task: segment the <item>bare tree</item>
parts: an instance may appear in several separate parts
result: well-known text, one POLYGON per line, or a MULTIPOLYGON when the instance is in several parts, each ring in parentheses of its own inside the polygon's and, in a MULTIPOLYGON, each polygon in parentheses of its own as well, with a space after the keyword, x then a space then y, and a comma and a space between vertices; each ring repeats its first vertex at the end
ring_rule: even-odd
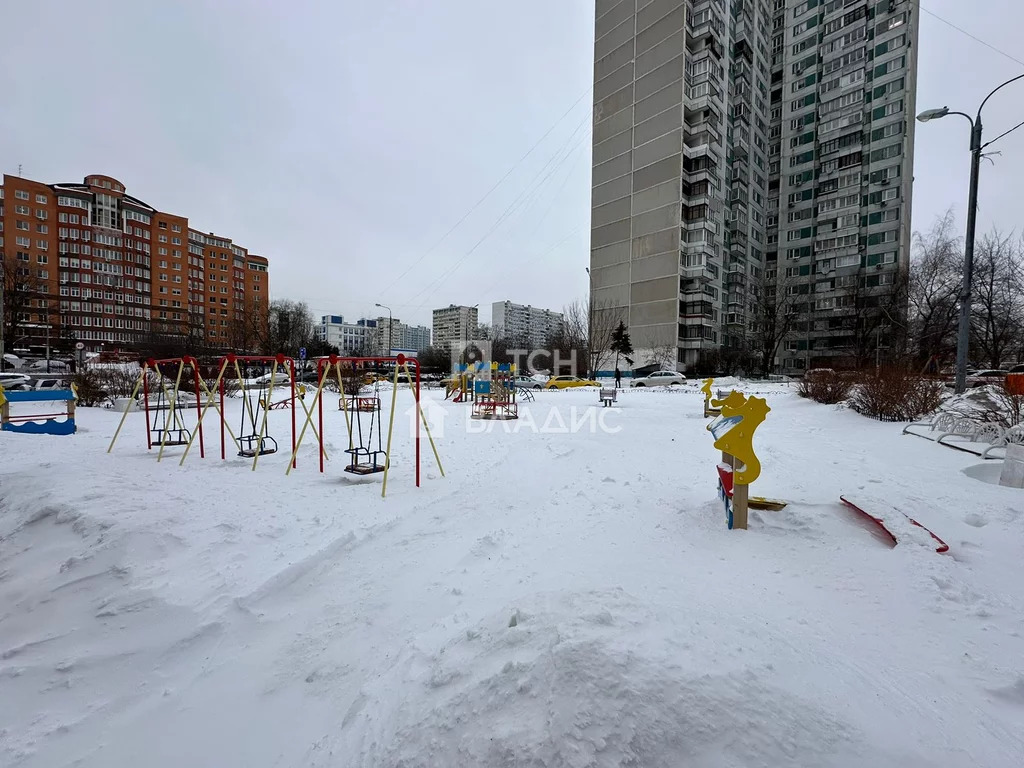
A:
POLYGON ((47 281, 34 274, 28 263, 5 257, 0 261, 0 282, 2 282, 3 300, 2 334, 6 345, 12 349, 21 339, 30 339, 37 344, 41 344, 48 325, 51 343, 58 342, 63 332, 60 326, 58 306, 49 294, 47 281))
POLYGON ((750 286, 750 313, 747 340, 749 351, 753 356, 762 376, 768 376, 773 370, 780 345, 793 328, 796 317, 794 297, 787 288, 794 283, 793 279, 777 274, 772 281, 765 276, 750 286))
POLYGON ((912 259, 908 290, 908 328, 913 354, 917 357, 919 366, 938 368, 941 362, 952 358, 955 352, 959 294, 962 278, 962 265, 963 257, 960 240, 955 234, 955 221, 952 211, 948 211, 938 218, 928 233, 914 233, 915 252, 912 259))
POLYGON ((972 319, 972 345, 978 360, 983 360, 996 369, 1007 359, 1008 352, 1020 347, 1019 341, 1024 327, 1024 301, 1020 292, 1022 262, 1023 257, 1020 241, 994 230, 982 238, 978 246, 974 268, 972 319))

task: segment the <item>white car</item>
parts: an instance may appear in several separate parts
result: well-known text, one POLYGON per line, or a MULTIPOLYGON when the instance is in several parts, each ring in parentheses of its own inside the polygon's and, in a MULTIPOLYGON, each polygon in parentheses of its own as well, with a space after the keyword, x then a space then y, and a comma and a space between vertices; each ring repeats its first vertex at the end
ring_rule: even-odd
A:
POLYGON ((686 378, 683 374, 673 371, 663 371, 654 372, 645 377, 633 379, 630 384, 631 387, 672 386, 685 384, 686 378))
POLYGON ((50 372, 64 371, 68 370, 70 366, 64 361, 51 358, 49 361, 44 359, 35 361, 27 366, 27 370, 46 372, 48 368, 50 372))
POLYGON ((31 378, 26 375, 14 373, 0 373, 0 384, 6 389, 11 390, 26 389, 31 386, 31 378))
POLYGON ((544 384, 530 377, 522 376, 515 376, 514 383, 517 388, 525 389, 538 390, 543 388, 544 384))

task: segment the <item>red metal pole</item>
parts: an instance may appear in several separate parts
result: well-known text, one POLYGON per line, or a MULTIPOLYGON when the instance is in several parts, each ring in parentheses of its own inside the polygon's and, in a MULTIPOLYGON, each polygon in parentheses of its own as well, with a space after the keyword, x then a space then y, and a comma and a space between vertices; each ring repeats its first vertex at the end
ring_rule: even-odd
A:
POLYGON ((220 433, 221 455, 222 460, 226 460, 225 439, 225 384, 223 374, 226 373, 226 361, 222 365, 222 373, 219 388, 220 418, 220 433))
POLYGON ((197 426, 199 433, 200 457, 205 459, 204 436, 202 421, 202 409, 200 403, 200 395, 201 391, 200 382, 200 375, 198 367, 198 361, 194 358, 190 358, 193 369, 194 379, 194 388, 196 400, 197 416, 197 426))
POLYGON ((143 364, 142 376, 143 376, 144 409, 146 421, 147 451, 152 449, 152 439, 149 418, 148 385, 148 376, 149 362, 143 364))
MULTIPOLYGON (((318 400, 318 412, 319 434, 319 464, 320 472, 324 473, 324 442, 325 440, 323 424, 323 397, 321 391, 318 400)), ((324 374, 320 374, 321 378, 320 384, 324 384, 327 382, 322 378, 324 374)))
POLYGON ((296 381, 295 363, 294 359, 290 359, 291 373, 291 438, 293 459, 292 464, 293 470, 297 465, 297 458, 294 458, 296 453, 296 381))
POLYGON ((420 487, 420 423, 421 419, 420 402, 420 369, 418 359, 413 359, 415 371, 415 406, 416 412, 414 417, 416 422, 415 441, 415 467, 416 487, 420 487))

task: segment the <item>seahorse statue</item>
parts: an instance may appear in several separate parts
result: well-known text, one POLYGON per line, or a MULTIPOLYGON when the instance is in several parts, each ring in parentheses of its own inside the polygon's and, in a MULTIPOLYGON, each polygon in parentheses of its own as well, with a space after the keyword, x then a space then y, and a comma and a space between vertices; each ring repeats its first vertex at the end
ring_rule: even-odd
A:
POLYGON ((707 406, 713 396, 713 393, 711 387, 713 382, 713 378, 705 379, 703 385, 700 390, 705 396, 705 405, 707 406))
POLYGON ((748 485, 755 481, 760 473, 761 465, 753 450, 752 441, 755 430, 765 419, 770 410, 765 399, 754 397, 745 398, 741 393, 733 391, 728 397, 721 401, 722 415, 720 427, 732 422, 731 427, 720 436, 716 435, 714 447, 733 456, 743 463, 743 467, 734 471, 734 483, 748 485))

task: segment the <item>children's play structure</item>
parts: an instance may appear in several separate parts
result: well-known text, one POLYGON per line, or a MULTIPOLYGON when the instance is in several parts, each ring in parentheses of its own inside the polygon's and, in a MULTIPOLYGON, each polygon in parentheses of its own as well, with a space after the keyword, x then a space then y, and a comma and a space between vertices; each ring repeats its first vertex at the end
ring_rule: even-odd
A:
POLYGON ((474 382, 474 399, 471 415, 472 419, 505 420, 518 419, 517 389, 515 385, 515 365, 491 362, 488 371, 490 376, 482 377, 478 375, 474 382))
POLYGON ((445 398, 457 403, 471 402, 475 400, 476 391, 473 385, 477 377, 483 374, 487 366, 482 361, 470 364, 458 364, 452 376, 446 384, 445 398))
POLYGON ((294 467, 295 458, 304 438, 307 428, 311 428, 318 442, 320 472, 324 472, 326 455, 325 451, 323 394, 327 385, 336 383, 341 395, 340 409, 345 415, 348 448, 344 449, 349 458, 343 471, 356 475, 382 474, 382 497, 386 496, 387 482, 391 461, 399 376, 401 372, 410 383, 415 402, 414 431, 415 484, 419 488, 421 480, 420 461, 421 425, 431 446, 440 474, 444 477, 444 471, 420 402, 420 372, 417 360, 403 356, 374 358, 331 357, 318 360, 318 386, 305 420, 294 447, 286 474, 294 467), (365 366, 393 367, 392 392, 386 442, 383 438, 382 410, 376 388, 374 398, 362 398, 368 402, 362 404, 348 402, 355 399, 346 395, 344 381, 365 366), (319 432, 313 424, 313 410, 316 410, 319 432))
POLYGON ((141 405, 145 414, 147 450, 159 445, 157 460, 161 461, 166 447, 189 445, 198 433, 201 457, 205 454, 199 393, 205 390, 197 360, 192 356, 156 360, 151 358, 140 365, 140 373, 107 451, 111 452, 130 411, 136 408, 136 398, 141 394, 141 405), (182 402, 194 400, 196 423, 190 428, 186 421, 191 405, 182 402), (191 391, 191 398, 182 397, 184 391, 191 391), (183 383, 189 386, 182 390, 183 383))
POLYGON ((721 461, 717 466, 719 478, 719 492, 726 509, 728 528, 746 529, 749 505, 748 488, 760 475, 761 465, 753 449, 752 440, 757 427, 762 423, 770 410, 764 398, 748 397, 737 391, 733 391, 723 399, 712 399, 709 404, 721 413, 706 427, 715 437, 714 447, 721 451, 721 461))
POLYGON ((70 435, 76 433, 75 410, 77 395, 73 386, 69 389, 16 391, 7 391, 0 385, 0 430, 29 434, 70 435), (61 412, 41 413, 24 413, 12 414, 10 408, 11 403, 38 403, 41 402, 65 402, 65 410, 61 412))

